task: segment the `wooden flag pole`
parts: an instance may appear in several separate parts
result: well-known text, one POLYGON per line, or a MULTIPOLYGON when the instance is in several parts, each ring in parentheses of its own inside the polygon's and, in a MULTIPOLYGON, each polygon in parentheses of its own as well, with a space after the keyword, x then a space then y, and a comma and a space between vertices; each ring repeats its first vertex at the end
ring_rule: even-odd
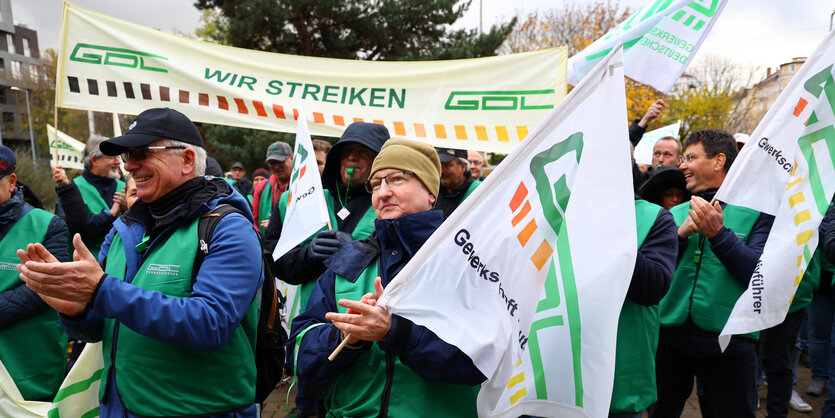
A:
POLYGON ((55 159, 55 166, 59 165, 58 164, 58 155, 59 151, 58 146, 58 107, 56 101, 54 108, 54 122, 53 127, 55 131, 54 133, 55 159))
MULTIPOLYGON (((345 335, 345 336, 341 343, 340 343, 328 357, 328 361, 333 361, 337 355, 341 352, 348 343, 348 341, 351 337, 350 333, 346 334, 345 335)), ((378 275, 377 279, 381 278, 378 275)), ((375 301, 376 303, 376 298, 375 301)))

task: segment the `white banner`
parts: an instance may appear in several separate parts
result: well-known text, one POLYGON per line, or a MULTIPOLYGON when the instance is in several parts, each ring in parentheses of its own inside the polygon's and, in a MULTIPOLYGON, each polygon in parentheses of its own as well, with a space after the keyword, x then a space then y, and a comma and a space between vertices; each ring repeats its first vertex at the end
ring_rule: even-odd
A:
POLYGON ((49 143, 49 147, 51 156, 51 166, 55 166, 56 162, 65 169, 74 169, 83 170, 83 154, 85 143, 75 139, 61 131, 57 131, 57 139, 56 137, 56 129, 47 123, 47 131, 49 143))
POLYGON ((763 253, 750 280, 748 289, 738 300, 719 338, 721 348, 726 347, 732 336, 769 328, 782 322, 789 308, 792 298, 818 244, 818 228, 835 192, 835 84, 833 69, 835 58, 834 31, 822 43, 804 64, 757 127, 735 161, 715 198, 729 204, 746 207, 776 216, 763 253))
POLYGON ((607 56, 488 178, 430 238, 398 276, 386 288, 378 304, 434 331, 440 338, 462 349, 489 380, 479 393, 479 416, 607 416, 612 391, 618 316, 631 278, 637 247, 629 143, 623 124, 626 106, 620 47, 607 56))
POLYGON ((636 145, 633 153, 636 163, 641 164, 651 164, 652 162, 653 152, 654 146, 658 141, 661 138, 670 136, 679 139, 680 121, 677 121, 676 123, 662 127, 644 134, 638 144, 636 145))
POLYGON ((314 234, 330 222, 317 163, 306 119, 302 117, 298 120, 292 170, 288 189, 287 205, 283 220, 281 235, 272 255, 275 260, 314 234))
POLYGON ((650 0, 647 4, 623 22, 570 59, 568 63, 568 84, 576 85, 601 58, 610 52, 615 45, 621 42, 624 46, 624 74, 637 81, 651 86, 664 93, 670 90, 690 62, 725 6, 726 0, 650 0))
POLYGON ((262 52, 202 42, 162 32, 104 15, 85 8, 65 3, 56 82, 56 99, 58 107, 135 114, 152 107, 171 107, 189 116, 193 121, 295 133, 299 102, 310 112, 307 116, 311 134, 338 137, 349 123, 360 120, 384 124, 393 136, 422 140, 439 147, 451 147, 506 153, 513 149, 566 93, 566 48, 550 49, 521 54, 476 59, 414 62, 380 62, 318 58, 262 52))

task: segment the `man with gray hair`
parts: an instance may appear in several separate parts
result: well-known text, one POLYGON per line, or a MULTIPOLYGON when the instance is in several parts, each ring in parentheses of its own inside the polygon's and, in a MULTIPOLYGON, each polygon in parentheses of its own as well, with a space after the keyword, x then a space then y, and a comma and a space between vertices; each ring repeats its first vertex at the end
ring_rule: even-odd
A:
POLYGON ((115 222, 102 247, 97 262, 77 234, 72 240, 76 251, 75 262, 60 263, 39 243, 18 251, 20 277, 51 306, 61 313, 60 323, 70 336, 90 342, 103 341, 104 366, 99 414, 103 417, 171 416, 256 417, 255 393, 256 373, 254 358, 257 317, 256 292, 263 281, 261 253, 248 202, 222 178, 204 176, 206 154, 199 131, 184 114, 168 108, 155 108, 140 113, 124 135, 101 143, 100 148, 105 155, 121 155, 136 185, 138 200, 115 222), (212 230, 200 220, 219 217, 212 230))
POLYGON ((127 208, 124 192, 124 183, 119 179, 121 175, 119 158, 103 155, 99 149, 99 145, 108 139, 94 134, 85 145, 83 163, 85 168, 82 175, 70 181, 64 169, 59 165, 53 168, 52 172, 59 200, 58 214, 65 219, 72 234, 79 233, 91 252, 96 255, 106 235, 111 228, 114 220, 127 208))

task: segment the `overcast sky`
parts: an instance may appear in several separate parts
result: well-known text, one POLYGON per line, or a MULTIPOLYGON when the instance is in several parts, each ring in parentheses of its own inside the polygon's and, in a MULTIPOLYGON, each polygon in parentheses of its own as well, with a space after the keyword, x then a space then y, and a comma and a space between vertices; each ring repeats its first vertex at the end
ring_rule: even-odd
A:
MULTIPOLYGON (((714 55, 729 57, 740 64, 763 68, 776 66, 798 56, 808 56, 828 32, 831 14, 835 11, 835 4, 830 0, 728 0, 726 7, 697 56, 714 55)), ((77 0, 73 2, 108 15, 169 32, 193 33, 199 22, 199 13, 190 0, 77 0)), ((14 20, 38 31, 41 50, 57 46, 63 4, 62 0, 12 0, 14 20)), ((497 22, 509 20, 511 16, 560 6, 566 2, 561 0, 473 0, 467 15, 459 22, 466 27, 478 28, 481 4, 484 29, 497 22)), ((638 9, 649 0, 622 0, 621 5, 638 9)))

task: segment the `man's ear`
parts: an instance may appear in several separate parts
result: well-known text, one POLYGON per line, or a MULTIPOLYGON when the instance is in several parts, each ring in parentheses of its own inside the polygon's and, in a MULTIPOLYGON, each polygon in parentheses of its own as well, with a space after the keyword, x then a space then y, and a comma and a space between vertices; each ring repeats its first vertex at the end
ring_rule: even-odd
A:
POLYGON ((194 174, 195 166, 196 154, 194 150, 186 148, 182 154, 183 160, 183 165, 182 174, 187 175, 194 174))
POLYGON ((725 154, 724 153, 720 153, 715 156, 716 158, 716 162, 717 166, 715 167, 715 171, 718 171, 723 169, 727 158, 725 154))

